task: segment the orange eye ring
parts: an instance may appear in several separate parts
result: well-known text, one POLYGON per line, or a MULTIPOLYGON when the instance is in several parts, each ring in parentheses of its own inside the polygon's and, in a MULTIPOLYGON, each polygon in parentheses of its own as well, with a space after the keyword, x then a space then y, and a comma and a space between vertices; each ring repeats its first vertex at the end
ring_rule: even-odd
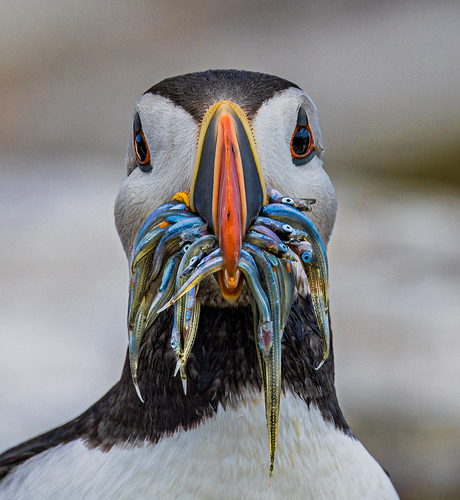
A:
POLYGON ((139 113, 136 113, 134 117, 133 128, 133 146, 139 168, 144 172, 150 172, 152 168, 150 164, 151 159, 150 156, 150 152, 143 132, 141 123, 139 113))
POLYGON ((134 130, 133 135, 134 150, 135 152, 137 161, 140 166, 146 166, 150 164, 150 153, 144 134, 142 130, 134 130))
POLYGON ((293 163, 297 166, 301 166, 304 165, 314 158, 316 154, 312 131, 309 126, 307 114, 304 108, 300 107, 298 111, 297 122, 296 127, 292 136, 290 145, 290 149, 293 163))
POLYGON ((304 160, 309 157, 314 150, 314 143, 312 133, 310 128, 307 123, 307 125, 297 125, 292 137, 290 146, 291 154, 293 160, 304 160))

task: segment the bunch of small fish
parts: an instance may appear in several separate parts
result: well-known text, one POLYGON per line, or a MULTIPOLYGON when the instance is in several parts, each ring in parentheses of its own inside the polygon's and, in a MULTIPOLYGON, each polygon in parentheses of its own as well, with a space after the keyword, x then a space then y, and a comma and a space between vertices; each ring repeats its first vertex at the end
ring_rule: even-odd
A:
MULTIPOLYGON (((290 198, 267 186, 268 202, 253 221, 244 238, 238 268, 243 274, 251 296, 258 358, 265 395, 265 408, 270 440, 270 475, 272 474, 276 448, 281 385, 281 339, 296 292, 296 278, 293 263, 300 262, 306 274, 317 322, 323 341, 323 358, 316 370, 322 366, 328 355, 330 344, 328 301, 328 265, 326 252, 316 227, 303 212, 310 211, 315 200, 290 198)), ((174 200, 155 209, 142 226, 134 246, 131 268, 132 276, 130 289, 128 315, 129 354, 132 377, 139 398, 143 401, 138 384, 137 371, 140 345, 144 334, 163 310, 174 304, 174 324, 171 335, 171 344, 176 360, 175 376, 179 371, 185 394, 187 389, 186 364, 197 334, 200 314, 199 285, 204 278, 224 269, 225 265, 216 236, 210 232, 206 222, 189 208, 185 197, 179 193, 174 200)))

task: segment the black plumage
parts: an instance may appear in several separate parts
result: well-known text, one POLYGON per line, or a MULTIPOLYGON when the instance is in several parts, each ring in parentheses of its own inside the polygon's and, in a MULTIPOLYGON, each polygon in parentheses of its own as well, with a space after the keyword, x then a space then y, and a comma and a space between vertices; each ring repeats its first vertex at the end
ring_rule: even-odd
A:
MULTIPOLYGON (((170 334, 172 326, 172 311, 168 310, 161 315, 144 337, 140 352, 139 371, 139 385, 145 400, 144 405, 138 398, 132 383, 128 359, 125 363, 120 381, 104 396, 85 412, 70 422, 19 445, 0 455, 0 479, 16 466, 47 449, 82 438, 87 445, 107 451, 114 445, 140 444, 145 440, 155 443, 179 429, 189 430, 215 415, 220 404, 224 409, 237 404, 249 388, 262 393, 262 388, 254 338, 251 306, 215 307, 203 306, 197 337, 187 365, 188 389, 185 396, 179 376, 173 377, 175 362, 170 343, 170 334)), ((282 346, 282 378, 283 390, 289 390, 307 403, 318 407, 324 419, 346 434, 352 435, 339 407, 334 386, 334 368, 332 348, 325 365, 316 372, 314 368, 322 358, 323 349, 310 298, 305 299, 299 296, 293 306, 283 335, 282 346)))
POLYGON ((299 88, 296 84, 279 77, 255 72, 236 70, 207 70, 209 71, 186 74, 166 79, 158 83, 145 92, 163 96, 184 109, 200 124, 208 108, 220 100, 229 100, 240 106, 245 112, 250 121, 262 105, 278 93, 289 88, 299 88))

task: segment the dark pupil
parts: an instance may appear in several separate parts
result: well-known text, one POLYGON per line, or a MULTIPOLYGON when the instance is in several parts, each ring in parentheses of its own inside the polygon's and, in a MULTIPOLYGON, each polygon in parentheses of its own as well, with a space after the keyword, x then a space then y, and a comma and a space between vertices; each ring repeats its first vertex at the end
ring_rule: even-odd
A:
POLYGON ((138 156, 140 161, 143 162, 146 160, 147 156, 147 147, 143 137, 140 133, 136 135, 135 139, 138 156))
POLYGON ((307 128, 303 127, 298 129, 297 130, 292 141, 292 149, 296 155, 301 156, 305 154, 308 150, 310 143, 310 134, 307 128))

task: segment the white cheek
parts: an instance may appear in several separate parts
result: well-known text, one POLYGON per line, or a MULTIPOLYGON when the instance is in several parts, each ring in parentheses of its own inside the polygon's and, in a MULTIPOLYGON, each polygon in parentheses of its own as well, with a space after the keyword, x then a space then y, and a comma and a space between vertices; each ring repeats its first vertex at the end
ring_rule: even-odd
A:
MULTIPOLYGON (((144 134, 150 151, 152 172, 143 172, 136 167, 122 185, 118 194, 115 205, 115 221, 125 252, 129 256, 136 236, 146 218, 156 207, 169 200, 179 191, 188 191, 191 185, 198 132, 198 126, 191 116, 184 110, 163 97, 146 94, 140 99, 135 108, 140 114, 144 134)), ((132 147, 128 147, 127 163, 128 169, 133 159, 133 152, 132 147)))
POLYGON ((267 183, 288 196, 315 199, 316 201, 312 207, 312 211, 307 214, 317 228, 326 247, 333 229, 336 216, 337 206, 335 191, 327 174, 322 167, 322 162, 319 158, 315 157, 307 165, 299 167, 287 162, 272 168, 268 167, 264 173, 264 177, 267 183))
MULTIPOLYGON (((301 91, 293 89, 289 90, 273 98, 261 107, 253 122, 253 127, 258 149, 262 171, 265 181, 274 188, 289 196, 316 199, 312 212, 308 214, 320 233, 323 243, 327 246, 335 220, 336 210, 336 199, 334 190, 328 176, 322 167, 322 160, 318 157, 313 158, 310 162, 302 166, 293 165, 290 149, 290 143, 295 126, 298 109, 300 104, 306 108, 309 115, 309 121, 317 123, 316 115, 312 115, 315 107, 301 91)), ((315 140, 322 150, 321 139, 319 128, 315 134, 315 140)))
POLYGON ((190 115, 183 109, 175 105, 169 100, 157 95, 145 94, 137 104, 143 126, 143 130, 150 151, 152 172, 145 174, 141 181, 145 185, 141 188, 148 194, 145 201, 147 211, 152 209, 171 198, 177 191, 190 190, 198 133, 198 125, 190 115))
POLYGON ((145 188, 145 181, 143 177, 145 175, 137 167, 123 183, 118 193, 115 203, 115 208, 114 212, 115 218, 115 224, 125 252, 128 258, 131 252, 135 237, 141 226, 141 219, 148 192, 145 188))

